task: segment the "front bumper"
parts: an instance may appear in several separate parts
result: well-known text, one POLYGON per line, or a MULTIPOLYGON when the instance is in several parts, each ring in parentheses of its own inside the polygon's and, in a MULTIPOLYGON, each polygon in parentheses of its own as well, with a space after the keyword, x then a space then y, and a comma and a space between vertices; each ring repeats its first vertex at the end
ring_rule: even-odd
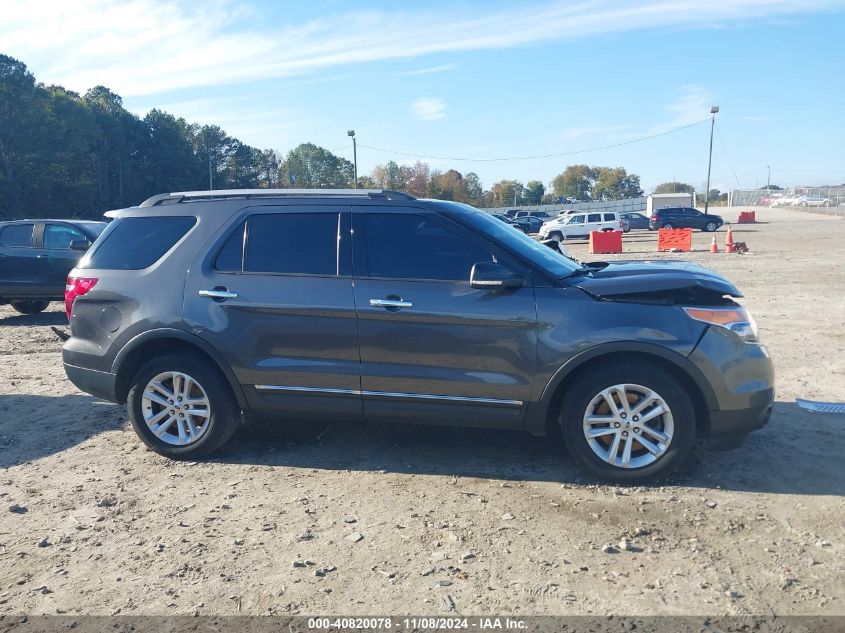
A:
POLYGON ((706 430, 708 442, 712 447, 725 449, 739 446, 749 433, 765 426, 771 416, 774 399, 774 372, 772 360, 764 345, 745 343, 733 334, 722 328, 710 326, 689 358, 703 373, 713 392, 713 398, 709 408, 709 424, 706 430))
POLYGON ((717 450, 728 450, 739 447, 751 432, 759 429, 767 424, 772 414, 774 391, 769 389, 767 393, 761 392, 760 396, 761 404, 748 409, 729 411, 711 411, 710 416, 710 425, 708 441, 708 447, 717 450))
POLYGON ((64 362, 63 365, 68 379, 78 388, 82 391, 111 402, 117 402, 116 391, 116 375, 111 373, 94 370, 77 366, 64 362))

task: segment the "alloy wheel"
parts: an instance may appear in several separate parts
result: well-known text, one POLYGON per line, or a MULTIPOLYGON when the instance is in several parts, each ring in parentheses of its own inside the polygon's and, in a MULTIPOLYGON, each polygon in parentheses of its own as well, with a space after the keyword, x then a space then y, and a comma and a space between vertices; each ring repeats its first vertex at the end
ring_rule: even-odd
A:
POLYGON ((589 446, 596 456, 615 467, 629 469, 645 467, 653 463, 665 454, 671 444, 675 428, 671 410, 665 400, 654 390, 635 384, 616 384, 601 391, 589 402, 583 417, 583 432, 589 446))
POLYGON ((144 421, 152 433, 161 441, 171 445, 184 446, 193 444, 201 439, 208 430, 211 410, 209 398, 201 384, 189 375, 181 372, 169 371, 156 375, 147 384, 142 394, 141 408, 144 421))

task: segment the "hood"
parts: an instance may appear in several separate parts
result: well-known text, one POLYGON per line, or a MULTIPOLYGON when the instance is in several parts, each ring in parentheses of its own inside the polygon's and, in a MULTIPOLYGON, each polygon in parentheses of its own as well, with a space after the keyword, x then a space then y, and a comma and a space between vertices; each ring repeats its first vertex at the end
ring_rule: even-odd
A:
POLYGON ((742 293, 722 275, 691 262, 659 261, 633 261, 611 263, 586 275, 571 279, 573 285, 596 297, 609 300, 657 303, 679 303, 699 305, 717 305, 731 302, 724 297, 743 297, 742 293))

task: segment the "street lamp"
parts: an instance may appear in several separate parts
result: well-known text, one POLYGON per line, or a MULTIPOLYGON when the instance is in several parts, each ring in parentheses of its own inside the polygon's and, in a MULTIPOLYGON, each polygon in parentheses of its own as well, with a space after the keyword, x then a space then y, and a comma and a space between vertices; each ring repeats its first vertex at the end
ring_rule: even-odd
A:
POLYGON ((358 188, 357 173, 357 147, 355 135, 355 130, 348 130, 347 135, 352 138, 353 144, 353 154, 354 176, 354 188, 357 189, 358 188))
POLYGON ((710 111, 711 117, 711 129, 709 151, 708 165, 707 180, 705 196, 705 205, 704 214, 708 213, 709 205, 710 182, 712 158, 713 136, 715 121, 715 114, 719 112, 719 106, 712 106, 710 111))

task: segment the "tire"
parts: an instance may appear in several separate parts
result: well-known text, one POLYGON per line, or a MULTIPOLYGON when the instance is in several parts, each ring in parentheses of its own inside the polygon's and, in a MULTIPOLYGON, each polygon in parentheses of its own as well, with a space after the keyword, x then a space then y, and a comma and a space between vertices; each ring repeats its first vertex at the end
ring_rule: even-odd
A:
POLYGON ((555 231, 550 233, 548 237, 549 239, 553 239, 559 241, 559 242, 564 240, 564 237, 562 233, 557 231, 555 231))
POLYGON ((228 383, 220 371, 206 359, 198 355, 189 353, 174 353, 152 359, 143 365, 132 380, 127 400, 127 407, 132 426, 142 441, 154 452, 175 459, 193 459, 211 454, 225 444, 237 430, 241 417, 237 402, 228 383), (189 395, 194 402, 190 410, 186 405, 183 409, 174 397, 172 410, 167 408, 168 400, 162 391, 154 389, 146 391, 153 379, 157 379, 161 386, 172 394, 175 380, 173 374, 181 375, 179 387, 184 385, 184 376, 189 377, 195 384, 189 395), (196 431, 196 439, 192 439, 189 419, 196 431), (149 395, 162 399, 162 403, 146 397, 149 395), (162 413, 166 414, 158 423, 153 421, 162 413), (200 401, 204 397, 206 404, 204 409, 200 401), (159 435, 153 432, 152 425, 159 431, 159 435), (150 425, 146 422, 145 417, 152 420, 150 425), (183 413, 177 419, 176 411, 183 413), (204 411, 207 415, 197 415, 204 411))
POLYGON ((712 232, 716 231, 718 227, 716 223, 714 222, 709 222, 705 224, 704 228, 704 232, 712 232))
POLYGON ((48 306, 50 302, 48 301, 40 301, 37 300, 33 301, 12 301, 11 304, 14 309, 21 314, 30 315, 39 313, 45 310, 48 306))
POLYGON ((661 228, 666 229, 672 229, 674 228, 673 224, 669 223, 670 222, 666 222, 662 224, 661 228))
MULTIPOLYGON (((606 366, 597 366, 581 375, 569 386, 561 408, 560 421, 564 441, 570 453, 578 462, 600 478, 620 482, 637 482, 669 474, 685 460, 693 445, 696 433, 696 422, 693 404, 681 384, 665 369, 650 363, 617 362, 606 366), (612 414, 609 404, 602 397, 602 391, 618 385, 629 387, 625 392, 635 396, 651 391, 661 399, 661 406, 668 407, 668 413, 660 414, 638 427, 632 414, 623 420, 594 423, 590 426, 585 419, 588 414, 600 416, 612 414), (608 432, 591 440, 587 440, 585 426, 598 433, 604 430, 608 432), (660 452, 656 456, 638 441, 642 437, 660 452), (623 467, 626 443, 632 445, 628 465, 623 467), (612 454, 616 437, 620 439, 616 447, 615 464, 606 461, 612 454), (653 434, 654 430, 670 438, 665 445, 653 434), (603 450, 607 455, 603 458, 596 450, 603 450), (623 432, 628 434, 626 438, 621 437, 623 432), (612 430, 618 422, 618 430, 612 430)), ((644 410, 646 416, 656 411, 659 406, 648 404, 644 410)), ((629 408, 633 410, 639 402, 629 400, 629 408)), ((617 407, 622 402, 617 393, 615 399, 617 407)))

